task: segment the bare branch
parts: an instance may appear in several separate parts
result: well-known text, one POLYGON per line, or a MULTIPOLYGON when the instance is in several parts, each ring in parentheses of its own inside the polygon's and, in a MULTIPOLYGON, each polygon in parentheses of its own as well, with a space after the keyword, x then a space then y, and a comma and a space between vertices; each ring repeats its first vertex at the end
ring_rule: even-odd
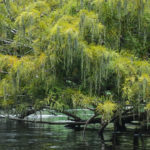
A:
POLYGON ((85 131, 87 126, 90 122, 91 121, 98 115, 95 115, 93 116, 89 119, 87 120, 85 126, 84 125, 83 136, 83 140, 85 137, 85 131))

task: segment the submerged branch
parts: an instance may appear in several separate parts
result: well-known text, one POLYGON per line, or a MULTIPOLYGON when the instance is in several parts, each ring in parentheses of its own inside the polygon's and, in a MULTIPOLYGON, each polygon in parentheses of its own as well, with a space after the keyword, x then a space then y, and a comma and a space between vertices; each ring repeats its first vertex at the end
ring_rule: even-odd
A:
POLYGON ((95 115, 93 116, 89 119, 87 120, 85 126, 84 125, 83 136, 83 140, 85 137, 85 132, 87 125, 98 115, 95 115))
MULTIPOLYGON (((16 118, 14 118, 10 117, 12 118, 5 116, 7 117, 3 116, 0 116, 0 118, 7 118, 11 120, 17 121, 21 121, 31 123, 38 123, 42 124, 57 125, 75 125, 73 126, 78 125, 85 125, 86 123, 86 121, 73 121, 75 122, 71 121, 65 121, 57 122, 43 121, 36 121, 24 119, 16 118)), ((97 121, 97 120, 93 120, 93 121, 88 122, 91 124, 99 123, 97 121)))
MULTIPOLYGON (((99 133, 98 133, 102 140, 104 140, 103 134, 104 130, 107 126, 108 124, 113 122, 120 117, 118 116, 120 115, 116 115, 116 112, 113 118, 112 116, 112 119, 109 121, 102 123, 102 125, 99 131, 99 133)), ((127 115, 127 113, 132 111, 134 109, 132 108, 130 109, 129 109, 122 113, 122 116, 126 115, 127 115)), ((130 122, 134 117, 132 115, 130 122)), ((126 117, 127 116, 125 116, 125 117, 126 117)), ((123 117, 122 118, 123 120, 123 117)), ((125 118, 124 117, 124 119, 125 119, 125 118)))

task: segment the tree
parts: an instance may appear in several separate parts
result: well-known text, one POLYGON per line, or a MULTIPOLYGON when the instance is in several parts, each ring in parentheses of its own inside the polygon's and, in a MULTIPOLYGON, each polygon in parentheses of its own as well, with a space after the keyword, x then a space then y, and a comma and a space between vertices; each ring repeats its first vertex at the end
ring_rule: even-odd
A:
POLYGON ((127 1, 129 0, 113 0, 109 1, 103 0, 64 0, 35 0, 37 1, 0 0, 0 49, 1 53, 0 58, 0 109, 10 113, 19 114, 18 117, 23 118, 28 115, 44 108, 54 109, 70 116, 82 124, 99 122, 97 120, 98 117, 102 125, 100 132, 101 133, 108 123, 120 120, 125 123, 133 120, 133 113, 136 119, 148 122, 150 100, 149 95, 149 77, 150 73, 149 52, 150 47, 149 42, 150 34, 149 30, 150 26, 150 12, 149 10, 150 2, 145 0, 127 1), (95 115, 87 121, 83 120, 74 114, 69 114, 67 111, 68 108, 78 108, 76 107, 91 109, 95 115), (128 120, 123 118, 129 114, 128 120))

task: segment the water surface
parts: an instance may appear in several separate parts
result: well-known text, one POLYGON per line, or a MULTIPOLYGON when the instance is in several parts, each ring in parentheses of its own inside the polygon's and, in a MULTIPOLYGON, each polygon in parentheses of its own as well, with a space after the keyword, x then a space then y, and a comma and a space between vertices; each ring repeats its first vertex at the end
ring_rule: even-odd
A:
MULTIPOLYGON (((0 119, 0 150, 149 150, 150 148, 150 139, 149 134, 135 134, 133 129, 129 132, 119 133, 113 133, 111 128, 106 129, 105 133, 104 134, 105 142, 101 141, 97 134, 97 126, 95 126, 95 129, 87 129, 85 135, 85 140, 83 140, 83 131, 78 129, 77 130, 69 129, 65 127, 62 125, 45 125, 39 124, 27 123, 12 121, 4 119, 0 119)), ((51 118, 55 118, 57 117, 51 116, 47 116, 47 117, 51 118)), ((59 118, 65 116, 58 116, 59 118)))

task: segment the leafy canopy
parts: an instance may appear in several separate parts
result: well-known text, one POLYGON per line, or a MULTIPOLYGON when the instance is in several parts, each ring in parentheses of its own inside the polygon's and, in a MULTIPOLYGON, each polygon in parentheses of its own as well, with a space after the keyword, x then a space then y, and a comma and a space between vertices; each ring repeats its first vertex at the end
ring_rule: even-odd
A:
POLYGON ((8 0, 4 1, 0 0, 0 91, 0 105, 1 109, 10 110, 13 108, 17 113, 26 111, 31 106, 36 109, 47 105, 53 108, 62 110, 75 107, 87 108, 92 107, 96 109, 96 113, 102 114, 105 120, 109 120, 118 107, 125 108, 127 103, 131 105, 138 111, 141 105, 149 112, 150 94, 149 96, 150 82, 150 65, 149 61, 150 47, 149 41, 150 35, 150 9, 149 11, 150 2, 145 0, 113 0, 109 1, 103 0, 29 0, 8 0))

